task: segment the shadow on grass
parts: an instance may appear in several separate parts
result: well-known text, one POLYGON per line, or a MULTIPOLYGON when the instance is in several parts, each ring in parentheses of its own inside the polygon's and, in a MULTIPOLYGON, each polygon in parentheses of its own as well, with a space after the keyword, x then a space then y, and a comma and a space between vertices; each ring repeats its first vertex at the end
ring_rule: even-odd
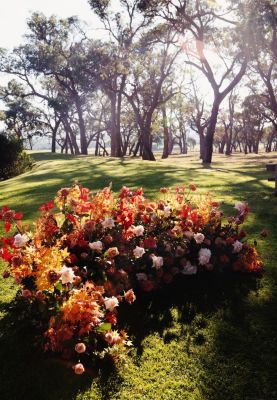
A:
MULTIPOLYGON (((138 364, 143 351, 143 340, 153 332, 157 333, 163 338, 165 343, 177 339, 181 336, 186 336, 186 347, 184 351, 190 352, 190 342, 199 345, 205 342, 205 337, 202 333, 202 329, 206 327, 208 319, 223 307, 231 315, 237 325, 241 326, 244 316, 242 304, 249 291, 256 288, 257 282, 254 278, 234 274, 226 275, 218 275, 209 273, 194 277, 185 277, 168 286, 162 291, 151 294, 143 293, 132 306, 120 306, 119 325, 127 329, 134 343, 138 364), (177 332, 169 329, 173 327, 174 321, 172 309, 178 310, 175 319, 181 329, 177 332)), ((0 322, 0 357, 1 361, 0 376, 1 385, 0 390, 0 400, 66 400, 75 399, 78 393, 82 393, 90 388, 92 380, 96 378, 101 389, 98 399, 107 400, 116 394, 122 382, 122 377, 109 368, 105 368, 101 371, 79 377, 74 375, 70 368, 66 368, 65 364, 44 355, 34 347, 34 330, 30 321, 20 317, 20 303, 15 302, 11 305, 1 304, 0 309, 7 312, 5 316, 0 322)))

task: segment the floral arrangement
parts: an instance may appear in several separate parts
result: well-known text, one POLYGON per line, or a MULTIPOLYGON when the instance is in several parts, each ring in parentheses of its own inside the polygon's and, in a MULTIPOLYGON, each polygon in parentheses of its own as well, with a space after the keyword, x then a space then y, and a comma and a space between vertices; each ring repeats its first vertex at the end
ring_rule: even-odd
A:
POLYGON ((61 354, 63 358, 75 360, 73 367, 76 374, 84 373, 86 361, 94 357, 109 357, 115 360, 123 359, 131 344, 126 333, 117 329, 117 314, 121 302, 134 303, 137 295, 159 289, 184 276, 216 271, 239 271, 247 273, 262 273, 263 267, 255 247, 246 242, 245 233, 241 227, 248 212, 247 203, 235 204, 236 214, 223 222, 223 214, 211 195, 197 195, 195 184, 173 189, 161 188, 159 198, 153 201, 145 197, 142 189, 133 191, 124 186, 116 196, 109 186, 94 194, 79 184, 75 184, 70 188, 64 188, 59 191, 56 198, 40 207, 40 215, 31 233, 22 223, 22 214, 5 207, 0 211, 0 218, 5 224, 6 237, 2 239, 1 256, 10 266, 4 273, 4 277, 12 276, 22 289, 21 293, 28 303, 39 310, 40 322, 43 328, 42 341, 45 350, 61 354), (9 237, 12 226, 18 231, 9 237))

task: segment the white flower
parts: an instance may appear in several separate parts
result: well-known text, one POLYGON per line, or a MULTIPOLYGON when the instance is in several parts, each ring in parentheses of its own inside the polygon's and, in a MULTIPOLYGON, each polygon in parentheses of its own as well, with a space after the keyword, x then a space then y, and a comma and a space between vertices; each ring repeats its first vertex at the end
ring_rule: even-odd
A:
POLYGON ((182 274, 187 275, 192 275, 197 273, 197 266, 191 264, 190 261, 187 261, 187 263, 181 272, 182 274))
POLYGON ((133 231, 135 235, 135 236, 139 237, 137 236, 142 236, 144 232, 144 227, 141 225, 137 225, 139 226, 135 226, 133 230, 133 231))
POLYGON ((144 273, 137 273, 136 276, 138 281, 144 281, 148 279, 146 274, 144 273))
POLYGON ((159 257, 154 255, 152 257, 153 264, 152 267, 158 269, 163 266, 163 257, 159 257))
POLYGON ((193 235, 194 238, 197 244, 201 244, 204 240, 205 238, 204 234, 200 233, 197 233, 193 235))
POLYGON ((119 305, 119 303, 118 299, 114 296, 113 296, 109 298, 104 298, 104 303, 107 310, 111 311, 115 310, 113 309, 119 305))
POLYGON ((194 235, 193 232, 189 231, 185 231, 184 234, 184 236, 188 238, 189 239, 191 239, 193 236, 194 235))
POLYGON ((104 229, 105 228, 111 228, 115 226, 114 220, 111 218, 105 218, 101 223, 104 229))
POLYGON ((62 284, 73 283, 75 276, 74 271, 72 269, 65 266, 63 266, 60 272, 61 272, 61 278, 62 284))
POLYGON ((142 247, 136 246, 136 247, 133 251, 134 256, 137 258, 141 258, 143 255, 144 253, 145 255, 145 249, 142 247))
POLYGON ((205 248, 201 248, 199 252, 199 264, 201 265, 205 265, 209 263, 211 256, 211 251, 209 249, 205 248))
POLYGON ((241 213, 244 213, 245 212, 247 208, 247 204, 244 202, 237 202, 234 207, 236 209, 241 213))
POLYGON ((23 246, 27 243, 29 239, 27 235, 25 234, 22 235, 18 233, 14 237, 14 246, 18 247, 22 247, 23 246))
POLYGON ((163 212, 164 210, 164 215, 165 217, 169 217, 171 213, 171 208, 169 206, 165 206, 163 212))
POLYGON ((241 251, 243 247, 243 245, 240 241, 236 240, 233 244, 233 253, 237 253, 241 251))
POLYGON ((94 241, 96 242, 89 243, 89 245, 90 249, 101 252, 103 249, 103 243, 100 241, 94 241))

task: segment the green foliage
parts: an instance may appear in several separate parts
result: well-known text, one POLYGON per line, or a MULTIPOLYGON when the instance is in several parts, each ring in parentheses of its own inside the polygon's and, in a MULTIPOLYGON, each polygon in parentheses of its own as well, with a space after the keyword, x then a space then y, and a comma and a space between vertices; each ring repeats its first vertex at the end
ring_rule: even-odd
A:
POLYGON ((29 155, 23 152, 23 147, 22 142, 14 137, 8 137, 2 133, 0 135, 0 180, 7 179, 20 174, 26 171, 32 167, 32 161, 29 155))

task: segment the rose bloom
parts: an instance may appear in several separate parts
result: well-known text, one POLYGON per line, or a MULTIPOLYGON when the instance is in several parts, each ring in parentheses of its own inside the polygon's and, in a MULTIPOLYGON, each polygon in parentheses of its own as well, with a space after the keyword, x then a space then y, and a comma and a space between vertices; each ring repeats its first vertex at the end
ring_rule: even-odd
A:
POLYGON ((62 284, 73 283, 75 276, 74 271, 72 269, 65 266, 63 266, 60 272, 61 274, 61 278, 62 284))
POLYGON ((22 296, 25 298, 30 298, 32 295, 31 291, 28 289, 24 289, 22 292, 22 296))
POLYGON ((197 233, 193 235, 194 238, 197 244, 201 244, 204 240, 205 238, 204 234, 200 233, 197 233))
POLYGON ((119 252, 117 247, 112 247, 108 249, 107 252, 109 258, 113 258, 118 255, 119 255, 119 252))
POLYGON ((118 332, 116 331, 110 331, 105 334, 105 339, 107 343, 111 345, 114 344, 119 344, 121 341, 122 340, 118 332))
POLYGON ((130 304, 132 304, 136 299, 135 293, 134 293, 133 289, 131 289, 127 291, 124 296, 126 301, 130 304))
POLYGON ((192 265, 190 261, 187 261, 187 262, 182 271, 181 272, 182 274, 187 275, 193 275, 197 273, 197 266, 193 265, 192 265))
POLYGON ((237 211, 238 210, 241 214, 246 212, 247 210, 248 212, 248 207, 247 203, 243 202, 237 202, 234 207, 237 211))
POLYGON ((169 206, 165 206, 163 212, 164 210, 164 217, 166 217, 166 218, 170 216, 171 212, 171 208, 169 206))
POLYGON ((115 226, 114 220, 111 218, 105 218, 101 223, 104 229, 105 228, 111 228, 115 226))
POLYGON ((159 257, 154 255, 152 257, 153 264, 152 267, 158 269, 162 267, 163 265, 163 257, 159 257))
POLYGON ((196 189, 197 189, 195 184, 191 183, 190 185, 189 183, 189 189, 192 191, 196 191, 196 189))
POLYGON ((84 353, 86 350, 86 345, 83 343, 77 343, 75 346, 75 351, 80 354, 80 353, 84 353))
POLYGON ((144 232, 144 227, 141 225, 137 225, 139 226, 135 226, 133 229, 133 231, 135 235, 135 236, 139 237, 137 236, 142 236, 144 232))
POLYGON ((240 241, 236 240, 233 244, 233 253, 237 253, 241 251, 243 247, 243 245, 240 241))
POLYGON ((104 303, 107 310, 111 311, 115 310, 113 309, 119 305, 119 303, 118 299, 114 296, 113 296, 109 298, 104 298, 104 303))
POLYGON ((209 263, 211 256, 211 251, 209 249, 205 248, 201 248, 199 252, 199 264, 201 265, 205 265, 209 263))
POLYGON ((27 243, 29 239, 27 235, 25 234, 22 235, 19 233, 14 236, 14 246, 18 247, 22 247, 23 246, 27 243))
POLYGON ((136 276, 137 280, 141 282, 142 281, 144 281, 148 279, 146 274, 144 273, 137 273, 136 276))
POLYGON ((75 374, 80 375, 84 373, 85 371, 85 369, 82 363, 80 363, 76 364, 73 368, 73 369, 75 373, 75 374))
POLYGON ((136 246, 136 247, 133 251, 134 256, 137 258, 141 258, 143 255, 144 253, 145 255, 145 249, 142 247, 136 246))
POLYGON ((103 243, 100 241, 94 241, 96 242, 89 243, 89 245, 90 249, 100 252, 103 250, 103 243))

